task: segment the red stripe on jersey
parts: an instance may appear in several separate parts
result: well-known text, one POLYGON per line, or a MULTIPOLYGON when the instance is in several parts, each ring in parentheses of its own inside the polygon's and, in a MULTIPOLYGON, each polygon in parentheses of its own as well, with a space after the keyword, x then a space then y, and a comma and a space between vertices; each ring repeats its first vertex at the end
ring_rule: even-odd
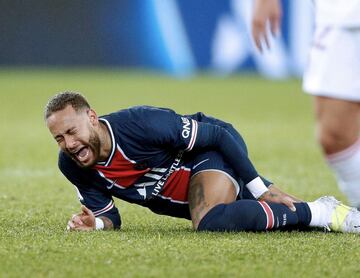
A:
POLYGON ((163 190, 159 194, 166 199, 170 199, 170 200, 175 202, 177 201, 183 203, 187 203, 188 199, 188 194, 190 178, 190 169, 188 169, 180 168, 180 169, 174 172, 169 178, 165 185, 163 190))
POLYGON ((102 173, 106 178, 116 182, 116 184, 124 187, 128 187, 134 184, 134 182, 146 173, 151 169, 149 168, 142 170, 137 170, 133 167, 136 165, 124 157, 122 153, 117 149, 116 149, 113 157, 111 162, 108 166, 96 165, 95 164, 94 168, 102 173))
POLYGON ((265 202, 263 201, 259 201, 259 203, 262 207, 265 212, 267 219, 266 231, 267 230, 272 229, 274 226, 274 216, 272 210, 269 205, 265 202))

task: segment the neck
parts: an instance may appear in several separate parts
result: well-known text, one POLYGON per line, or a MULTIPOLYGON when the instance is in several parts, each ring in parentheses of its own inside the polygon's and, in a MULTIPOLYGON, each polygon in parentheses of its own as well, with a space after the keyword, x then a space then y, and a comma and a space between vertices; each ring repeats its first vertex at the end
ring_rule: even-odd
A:
POLYGON ((111 138, 109 130, 103 122, 99 121, 99 135, 101 144, 100 151, 100 161, 106 161, 109 156, 111 152, 111 138))

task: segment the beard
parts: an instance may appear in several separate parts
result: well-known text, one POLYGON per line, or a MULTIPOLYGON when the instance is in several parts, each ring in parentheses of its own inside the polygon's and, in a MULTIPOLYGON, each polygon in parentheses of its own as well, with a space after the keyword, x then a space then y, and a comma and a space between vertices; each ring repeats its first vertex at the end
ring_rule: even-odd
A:
POLYGON ((77 159, 77 157, 72 154, 68 153, 73 160, 75 161, 78 166, 85 169, 86 168, 90 168, 92 167, 98 162, 100 154, 100 149, 101 145, 99 135, 93 130, 90 131, 89 141, 87 145, 84 147, 88 147, 91 152, 93 156, 91 161, 90 161, 86 164, 84 164, 77 159))

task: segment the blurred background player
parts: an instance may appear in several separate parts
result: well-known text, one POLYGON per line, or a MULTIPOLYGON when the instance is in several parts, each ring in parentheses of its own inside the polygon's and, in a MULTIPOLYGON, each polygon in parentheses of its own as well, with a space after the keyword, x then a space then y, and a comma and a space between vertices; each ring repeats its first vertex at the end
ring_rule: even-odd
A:
MULTIPOLYGON (((346 1, 336 0, 314 0, 316 28, 310 52, 308 65, 303 77, 303 87, 306 92, 314 96, 314 105, 316 121, 316 131, 317 139, 321 146, 326 160, 337 179, 339 187, 347 197, 352 206, 360 207, 360 141, 359 137, 360 125, 360 0, 350 0, 346 1)), ((280 0, 255 0, 255 4, 252 21, 252 35, 258 49, 262 51, 264 44, 269 47, 268 30, 274 35, 279 34, 282 12, 280 0)))

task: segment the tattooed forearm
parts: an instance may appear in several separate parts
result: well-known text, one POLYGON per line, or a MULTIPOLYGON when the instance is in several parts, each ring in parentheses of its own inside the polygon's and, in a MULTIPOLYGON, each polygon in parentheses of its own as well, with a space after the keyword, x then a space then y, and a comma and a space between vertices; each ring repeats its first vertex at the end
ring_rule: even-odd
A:
POLYGON ((104 223, 104 230, 110 230, 114 228, 113 225, 112 221, 108 218, 104 216, 100 216, 101 220, 102 219, 104 223))

